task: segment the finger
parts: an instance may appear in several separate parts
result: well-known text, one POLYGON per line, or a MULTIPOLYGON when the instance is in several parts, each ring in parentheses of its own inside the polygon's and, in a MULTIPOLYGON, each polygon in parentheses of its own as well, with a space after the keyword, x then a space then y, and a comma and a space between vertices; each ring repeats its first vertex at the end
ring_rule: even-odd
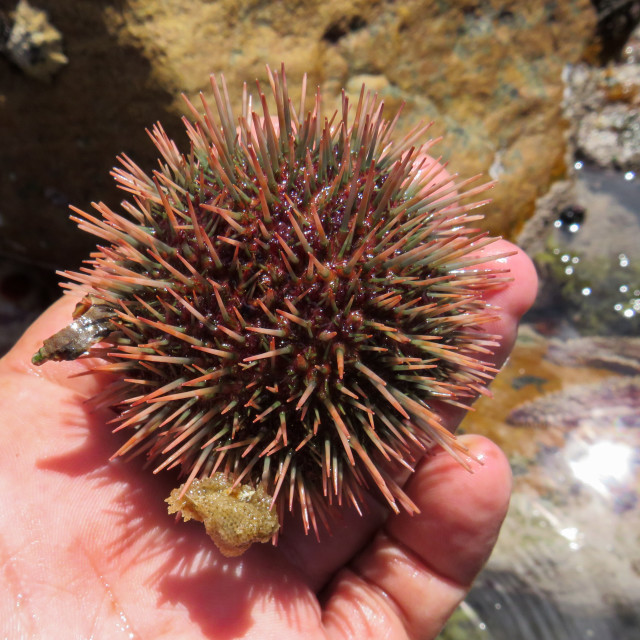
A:
POLYGON ((476 255, 486 255, 489 262, 478 265, 482 269, 492 269, 498 271, 505 271, 505 276, 511 278, 511 282, 506 286, 488 290, 482 297, 496 312, 492 321, 482 326, 481 330, 500 337, 500 345, 494 351, 491 361, 495 366, 500 367, 511 350, 515 341, 519 321, 532 305, 537 293, 537 275, 533 263, 523 250, 506 240, 498 239, 493 243, 479 250, 476 255), (498 259, 490 259, 495 255, 506 256, 498 259))
POLYGON ((423 462, 407 486, 408 493, 421 509, 421 514, 414 516, 403 514, 390 518, 384 530, 355 561, 350 568, 340 573, 331 588, 324 617, 328 637, 379 637, 380 628, 392 631, 387 637, 434 638, 466 593, 491 552, 507 509, 511 485, 511 475, 508 462, 496 445, 478 436, 464 436, 463 440, 473 454, 482 461, 482 465, 474 464, 474 473, 470 474, 443 452, 423 462), (376 614, 372 619, 369 614, 375 610, 376 614))

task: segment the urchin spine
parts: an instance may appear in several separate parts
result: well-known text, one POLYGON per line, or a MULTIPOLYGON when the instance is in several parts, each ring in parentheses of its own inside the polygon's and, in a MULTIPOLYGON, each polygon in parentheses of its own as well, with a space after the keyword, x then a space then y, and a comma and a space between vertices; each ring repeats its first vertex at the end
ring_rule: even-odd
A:
POLYGON ((393 478, 395 469, 411 466, 424 449, 437 442, 459 458, 461 449, 438 415, 433 401, 462 406, 483 389, 496 371, 484 360, 497 343, 480 328, 493 317, 480 297, 487 289, 504 285, 504 273, 479 266, 488 260, 476 253, 494 240, 468 226, 482 217, 469 213, 486 201, 463 204, 459 199, 477 196, 491 185, 470 186, 476 178, 456 183, 440 179, 441 164, 425 155, 434 141, 420 144, 429 126, 419 126, 396 143, 392 137, 396 122, 382 118, 382 103, 363 88, 353 114, 344 93, 340 113, 323 120, 319 91, 307 113, 304 82, 299 110, 290 101, 284 73, 267 72, 275 106, 273 119, 265 94, 259 89, 260 117, 253 109, 245 87, 241 117, 235 122, 224 80, 211 79, 219 126, 203 96, 203 114, 189 103, 193 121, 184 119, 192 150, 183 156, 158 123, 149 134, 162 156, 161 167, 149 176, 125 155, 112 175, 132 199, 123 203, 124 216, 96 203, 97 216, 74 208, 78 225, 104 242, 67 287, 114 311, 108 343, 89 352, 108 361, 95 370, 117 374, 117 380, 97 398, 97 403, 118 408, 117 429, 134 432, 114 456, 143 453, 156 463, 154 472, 177 467, 187 476, 182 496, 193 480, 222 472, 240 483, 263 484, 280 514, 298 504, 306 530, 318 528, 318 518, 326 523, 326 504, 346 501, 359 509, 363 488, 375 486, 394 511, 417 509, 393 478))

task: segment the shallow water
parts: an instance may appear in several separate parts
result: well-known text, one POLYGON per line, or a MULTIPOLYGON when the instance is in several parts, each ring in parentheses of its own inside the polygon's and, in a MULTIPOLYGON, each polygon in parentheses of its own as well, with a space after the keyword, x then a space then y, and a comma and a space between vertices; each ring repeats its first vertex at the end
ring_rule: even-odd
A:
POLYGON ((567 280, 588 276, 591 280, 576 287, 556 287, 554 305, 539 306, 524 322, 512 355, 492 386, 494 399, 482 398, 462 425, 464 431, 482 433, 498 442, 509 456, 514 474, 514 494, 495 552, 465 602, 441 634, 440 639, 543 640, 635 640, 640 637, 640 336, 636 329, 640 293, 632 267, 640 262, 640 186, 635 175, 607 174, 586 169, 579 171, 577 190, 586 215, 579 225, 556 224, 550 232, 549 253, 559 259, 569 255, 567 280), (592 297, 581 292, 588 287, 592 293, 600 289, 611 294, 592 297), (598 259, 601 269, 590 269, 583 266, 598 259), (584 300, 570 298, 576 290, 584 300), (608 312, 613 320, 600 323, 608 312))

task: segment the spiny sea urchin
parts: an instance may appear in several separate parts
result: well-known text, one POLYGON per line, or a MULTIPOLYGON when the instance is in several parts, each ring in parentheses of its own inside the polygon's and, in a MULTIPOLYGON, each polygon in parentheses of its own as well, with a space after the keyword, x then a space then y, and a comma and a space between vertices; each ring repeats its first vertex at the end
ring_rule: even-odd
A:
MULTIPOLYGON (((66 287, 84 296, 72 324, 45 342, 33 362, 77 358, 83 351, 107 361, 94 369, 118 375, 97 401, 116 409, 117 428, 131 431, 131 437, 114 455, 145 453, 156 470, 179 467, 187 480, 172 498, 173 509, 207 519, 186 497, 196 487, 201 496, 208 478, 227 479, 225 496, 242 486, 246 502, 260 489, 270 515, 298 507, 306 530, 327 522, 326 504, 347 502, 359 508, 364 488, 375 487, 394 511, 417 509, 393 478, 398 466, 411 467, 419 453, 436 442, 456 455, 456 439, 443 427, 433 401, 462 405, 482 390, 495 371, 483 359, 496 343, 479 329, 491 316, 480 295, 505 280, 500 272, 477 267, 488 259, 473 254, 493 240, 466 225, 480 217, 468 212, 483 203, 460 204, 461 193, 471 181, 456 184, 442 177, 440 164, 424 154, 434 141, 416 145, 429 126, 419 126, 397 143, 391 139, 395 124, 382 117, 382 103, 363 89, 354 111, 343 93, 342 109, 329 120, 321 118, 319 91, 310 113, 305 108, 305 80, 299 110, 289 100, 285 74, 268 72, 277 117, 272 118, 266 97, 258 86, 262 117, 255 112, 245 86, 240 119, 234 120, 225 83, 211 78, 219 126, 203 97, 204 116, 189 104, 194 120, 184 120, 192 147, 183 156, 158 123, 149 134, 162 156, 159 169, 148 175, 125 155, 113 173, 120 187, 132 195, 121 216, 99 202, 97 217, 74 208, 80 227, 105 241, 66 287)), ((248 540, 269 538, 277 525, 248 540)), ((488 187, 484 184, 462 194, 471 197, 488 187)))

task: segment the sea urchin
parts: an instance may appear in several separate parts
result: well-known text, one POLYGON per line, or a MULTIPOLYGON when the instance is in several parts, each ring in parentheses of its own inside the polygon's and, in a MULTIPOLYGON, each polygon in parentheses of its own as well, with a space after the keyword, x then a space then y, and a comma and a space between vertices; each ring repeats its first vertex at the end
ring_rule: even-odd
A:
MULTIPOLYGON (((113 173, 120 187, 132 195, 119 215, 102 203, 94 204, 98 216, 74 209, 79 226, 104 241, 66 287, 84 296, 71 325, 46 341, 33 362, 76 358, 84 352, 106 361, 94 369, 117 375, 95 402, 115 408, 117 428, 132 435, 114 455, 144 453, 158 471, 177 466, 187 479, 169 498, 173 510, 207 521, 215 495, 246 505, 257 495, 268 525, 235 541, 216 540, 228 554, 243 550, 252 540, 272 537, 285 510, 299 509, 306 532, 328 522, 327 505, 345 502, 359 508, 364 489, 376 489, 394 511, 417 509, 394 479, 400 466, 411 468, 418 456, 435 442, 458 456, 456 438, 444 428, 436 408, 444 402, 460 407, 482 390, 495 371, 484 359, 496 342, 480 328, 492 316, 481 296, 485 290, 504 283, 503 273, 478 266, 487 260, 474 253, 493 240, 467 224, 482 217, 468 213, 483 202, 463 205, 459 199, 481 193, 488 185, 472 188, 442 177, 442 165, 424 154, 434 141, 416 145, 429 126, 419 126, 398 142, 391 140, 395 122, 382 117, 382 103, 363 89, 354 110, 343 93, 342 108, 329 121, 321 116, 320 93, 307 113, 304 80, 299 110, 288 97, 285 73, 268 72, 275 113, 258 85, 262 115, 256 114, 245 86, 241 118, 234 119, 224 81, 211 80, 219 125, 203 97, 203 116, 189 103, 194 120, 184 122, 192 145, 189 154, 183 156, 158 123, 149 134, 162 156, 159 169, 148 175, 125 155, 113 173), (196 505, 198 495, 210 506, 196 505)), ((256 514, 231 516, 232 536, 256 514)), ((207 529, 225 529, 224 523, 208 522, 207 529)))

